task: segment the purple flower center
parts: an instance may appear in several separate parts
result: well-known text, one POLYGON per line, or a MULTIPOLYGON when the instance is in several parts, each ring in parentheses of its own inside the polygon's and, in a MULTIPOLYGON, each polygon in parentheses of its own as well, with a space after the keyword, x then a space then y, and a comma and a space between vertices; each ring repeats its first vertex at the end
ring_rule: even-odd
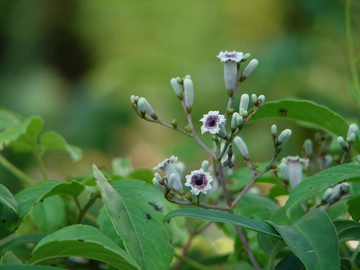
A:
POLYGON ((198 173, 200 174, 194 174, 191 179, 191 185, 201 189, 205 187, 206 186, 208 181, 207 182, 206 175, 202 173, 198 173))
POLYGON ((211 115, 207 117, 205 124, 206 127, 211 129, 216 127, 219 120, 219 117, 216 115, 211 115))
POLYGON ((235 58, 236 57, 236 53, 226 53, 225 56, 231 58, 235 58))

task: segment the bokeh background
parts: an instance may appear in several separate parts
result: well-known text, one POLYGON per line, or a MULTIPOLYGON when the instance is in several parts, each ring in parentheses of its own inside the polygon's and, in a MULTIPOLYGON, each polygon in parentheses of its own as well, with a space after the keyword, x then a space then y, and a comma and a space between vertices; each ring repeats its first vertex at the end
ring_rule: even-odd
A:
MULTIPOLYGON (((327 106, 347 118, 359 118, 359 109, 351 97, 347 83, 349 74, 345 28, 345 2, 340 0, 295 1, 283 0, 257 0, 230 1, 200 0, 168 1, 164 0, 148 1, 113 0, 21 1, 2 0, 0 4, 0 106, 17 112, 25 116, 38 115, 45 119, 45 130, 53 129, 63 135, 69 143, 77 145, 84 149, 84 159, 74 164, 66 154, 58 153, 48 154, 45 159, 50 177, 58 180, 68 175, 90 171, 92 163, 109 169, 112 157, 130 156, 134 166, 151 168, 173 153, 186 163, 189 169, 198 168, 202 160, 207 158, 206 153, 189 138, 175 132, 139 119, 131 107, 129 97, 133 94, 146 97, 162 120, 168 122, 175 117, 181 127, 186 124, 181 105, 174 94, 169 82, 172 77, 191 74, 195 89, 195 97, 193 115, 194 121, 200 129, 199 119, 210 110, 224 110, 227 100, 223 79, 223 66, 215 56, 222 50, 236 50, 250 53, 260 61, 258 68, 240 88, 239 93, 264 94, 267 101, 293 97, 312 100, 327 106)), ((294 136, 283 155, 299 153, 303 140, 314 135, 314 130, 286 121, 269 120, 252 124, 242 133, 253 159, 263 161, 271 157, 272 147, 270 132, 270 125, 277 122, 279 129, 292 128, 294 136)), ((29 171, 33 175, 40 175, 30 155, 18 156, 8 151, 4 154, 17 166, 29 171)), ((356 51, 359 53, 360 1, 353 1, 352 16, 356 51)), ((203 139, 210 144, 210 137, 206 134, 203 139)))

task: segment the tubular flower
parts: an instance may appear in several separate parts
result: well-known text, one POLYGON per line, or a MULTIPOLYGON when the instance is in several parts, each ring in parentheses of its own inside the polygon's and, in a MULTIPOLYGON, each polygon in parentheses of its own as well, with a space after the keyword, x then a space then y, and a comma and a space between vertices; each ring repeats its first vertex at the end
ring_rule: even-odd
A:
POLYGON ((303 167, 305 170, 308 166, 309 161, 310 160, 301 158, 298 156, 289 156, 283 159, 282 158, 281 163, 285 162, 288 166, 289 180, 291 188, 294 188, 301 182, 302 178, 302 173, 303 167))
POLYGON ((159 166, 154 167, 153 170, 163 170, 165 174, 168 179, 172 178, 172 187, 169 187, 178 191, 182 189, 182 185, 181 178, 178 172, 173 164, 175 162, 177 162, 178 158, 174 156, 170 156, 172 157, 166 159, 162 162, 157 165, 159 166), (175 176, 175 178, 171 175, 174 174, 175 176))
POLYGON ((222 61, 220 62, 224 62, 224 77, 226 89, 229 90, 233 89, 236 81, 237 71, 237 63, 241 61, 243 58, 243 53, 241 52, 234 52, 236 51, 231 52, 225 51, 226 52, 221 51, 217 57, 222 61))
POLYGON ((195 170, 191 172, 191 174, 186 176, 186 181, 185 186, 191 187, 191 192, 193 195, 197 195, 201 192, 205 194, 211 189, 211 183, 213 182, 213 178, 209 172, 204 172, 203 168, 198 170, 195 170))
POLYGON ((220 114, 219 111, 209 111, 208 114, 206 114, 199 120, 204 123, 203 124, 201 127, 201 133, 204 134, 205 132, 209 132, 212 134, 217 134, 219 133, 221 128, 220 127, 225 121, 225 116, 220 114))

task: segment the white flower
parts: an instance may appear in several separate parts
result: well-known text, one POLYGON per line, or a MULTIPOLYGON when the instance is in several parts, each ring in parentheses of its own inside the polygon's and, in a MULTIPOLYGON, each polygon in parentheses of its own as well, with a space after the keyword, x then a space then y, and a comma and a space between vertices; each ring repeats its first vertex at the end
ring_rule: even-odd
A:
POLYGON ((220 62, 236 62, 236 63, 241 61, 242 60, 244 56, 242 52, 238 52, 234 51, 232 52, 224 51, 226 52, 221 51, 217 57, 222 61, 220 62))
POLYGON ((163 170, 167 178, 170 179, 171 175, 171 174, 175 174, 175 179, 173 180, 174 182, 172 186, 172 188, 178 191, 182 189, 182 185, 181 178, 173 163, 178 161, 178 158, 174 156, 170 156, 172 157, 166 159, 162 162, 157 165, 159 166, 154 167, 153 170, 163 170))
POLYGON ((282 158, 281 163, 285 162, 288 166, 289 180, 291 188, 294 188, 301 182, 302 178, 302 168, 306 169, 308 167, 309 161, 308 159, 304 159, 299 157, 300 156, 289 156, 283 159, 282 158))
POLYGON ((208 114, 205 114, 202 119, 199 120, 204 123, 203 124, 201 127, 201 133, 203 134, 208 131, 209 132, 212 134, 218 134, 220 131, 220 127, 225 121, 225 116, 220 114, 219 111, 209 111, 208 114))
POLYGON ((198 170, 195 170, 191 172, 191 174, 186 176, 186 181, 185 186, 191 187, 191 193, 194 195, 199 195, 200 192, 203 192, 205 195, 211 188, 211 183, 213 182, 213 178, 209 172, 204 172, 203 168, 198 170))

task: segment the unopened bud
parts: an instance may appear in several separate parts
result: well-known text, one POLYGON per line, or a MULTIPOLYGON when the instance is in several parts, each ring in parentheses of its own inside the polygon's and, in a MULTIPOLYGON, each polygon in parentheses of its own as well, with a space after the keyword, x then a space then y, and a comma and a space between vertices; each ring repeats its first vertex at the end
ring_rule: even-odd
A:
POLYGON ((233 141, 236 146, 244 158, 247 159, 249 158, 249 154, 248 149, 245 143, 241 137, 240 136, 236 136, 233 141))
POLYGON ((231 130, 234 131, 238 128, 238 124, 237 123, 238 119, 237 118, 241 116, 236 112, 234 113, 233 113, 231 121, 231 130))
POLYGON ((176 175, 175 173, 171 173, 168 179, 167 185, 168 189, 171 189, 172 188, 174 184, 176 179, 176 175))
POLYGON ((258 101, 258 98, 256 94, 252 94, 251 97, 253 104, 256 105, 258 101))
MULTIPOLYGON (((188 113, 190 113, 191 112, 193 103, 193 83, 191 79, 187 77, 185 77, 183 84, 184 84, 184 88, 185 104, 188 113)), ((189 76, 191 75, 186 75, 189 76)))
POLYGON ((306 157, 311 157, 313 152, 313 144, 311 139, 306 139, 303 145, 303 149, 306 157))
POLYGON ((258 105, 260 106, 264 104, 265 100, 265 96, 264 95, 260 95, 258 98, 258 105))
POLYGON ((243 60, 246 60, 250 58, 251 54, 249 53, 245 53, 243 57, 243 60))
POLYGON ((208 172, 209 166, 210 165, 209 161, 205 160, 204 160, 201 165, 201 169, 202 168, 204 172, 208 172))
POLYGON ((175 93, 179 98, 180 99, 184 98, 183 97, 182 89, 181 88, 177 78, 172 78, 170 81, 170 82, 175 93))
POLYGON ((132 104, 136 104, 138 100, 138 99, 135 95, 131 95, 130 100, 132 104))
POLYGON ((243 124, 243 116, 239 115, 238 114, 236 121, 237 119, 237 125, 239 129, 243 124))
POLYGON ((349 146, 347 142, 346 142, 342 136, 338 136, 340 137, 337 137, 337 140, 340 145, 343 149, 343 150, 347 151, 349 146))
POLYGON ((153 178, 153 183, 157 189, 158 188, 160 191, 164 192, 164 186, 161 184, 160 183, 156 177, 153 178))
POLYGON ((246 67, 243 72, 242 75, 243 76, 246 78, 252 73, 257 66, 259 62, 258 61, 257 59, 252 59, 246 67))
POLYGON ((185 79, 190 79, 191 81, 191 75, 187 74, 184 78, 185 79))
POLYGON ((243 94, 241 97, 239 109, 239 112, 242 108, 245 111, 249 110, 248 109, 249 99, 249 95, 247 94, 243 94))
POLYGON ((279 149, 281 149, 285 146, 289 139, 292 134, 292 131, 289 129, 285 129, 285 130, 281 132, 278 138, 279 149))
POLYGON ((155 173, 154 176, 155 179, 160 183, 162 183, 163 179, 160 175, 159 173, 155 173))
POLYGON ((157 119, 157 116, 149 103, 145 98, 141 97, 138 101, 138 108, 140 112, 144 117, 147 112, 153 119, 157 119))
POLYGON ((184 127, 184 130, 189 133, 193 132, 192 131, 192 130, 189 125, 188 125, 184 127))
POLYGON ((278 167, 279 170, 282 178, 284 180, 288 180, 289 178, 289 170, 288 166, 285 162, 281 162, 278 167))
POLYGON ((333 188, 327 188, 324 194, 323 193, 322 201, 325 202, 329 199, 333 192, 334 191, 333 188))
POLYGON ((175 129, 178 127, 178 124, 176 119, 172 119, 171 122, 172 127, 175 129))
POLYGON ((356 139, 356 134, 355 133, 351 133, 350 136, 347 137, 347 141, 351 143, 353 143, 356 139))
POLYGON ((240 108, 239 113, 240 116, 246 117, 248 114, 248 112, 242 108, 240 108))
POLYGON ((237 63, 232 61, 226 61, 228 62, 224 62, 224 74, 225 86, 228 91, 233 89, 235 85, 236 81, 237 73, 237 63))
POLYGON ((271 127, 271 135, 274 137, 272 138, 276 138, 277 134, 277 127, 274 123, 271 127))
POLYGON ((323 168, 325 169, 329 167, 333 161, 333 157, 330 155, 326 155, 323 159, 323 168))
POLYGON ((347 136, 347 141, 349 141, 348 137, 349 139, 352 133, 353 135, 354 133, 355 137, 354 135, 355 139, 358 132, 358 127, 357 125, 353 123, 353 124, 350 125, 348 129, 347 136))
POLYGON ((220 127, 219 134, 218 132, 219 137, 224 138, 222 139, 227 139, 227 135, 226 131, 225 126, 226 125, 222 124, 218 127, 220 127))

